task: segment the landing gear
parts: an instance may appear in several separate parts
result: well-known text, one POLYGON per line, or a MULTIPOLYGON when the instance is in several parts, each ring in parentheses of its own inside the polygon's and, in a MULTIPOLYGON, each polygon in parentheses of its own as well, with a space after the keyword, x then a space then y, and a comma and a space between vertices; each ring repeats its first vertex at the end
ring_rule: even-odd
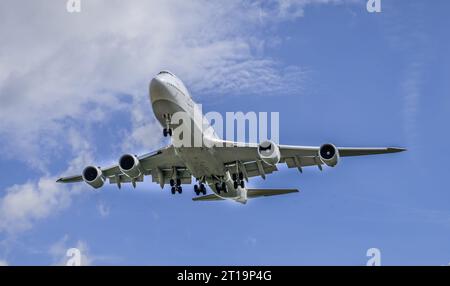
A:
POLYGON ((177 193, 177 192, 181 194, 182 194, 182 187, 180 186, 174 186, 171 188, 171 192, 173 195, 177 193))
POLYGON ((169 183, 171 187, 171 192, 172 194, 176 194, 177 192, 181 194, 182 192, 181 180, 180 179, 176 179, 176 181, 173 179, 172 178, 169 182, 169 183))
POLYGON ((206 188, 204 184, 202 182, 200 185, 200 192, 204 195, 206 195, 206 188))
POLYGON ((215 183, 215 187, 218 194, 220 194, 221 190, 221 185, 219 183, 215 183))
POLYGON ((226 193, 228 192, 227 187, 225 182, 221 182, 223 183, 216 183, 215 185, 217 193, 220 194, 222 192, 226 193))
POLYGON ((166 128, 163 129, 163 136, 165 137, 170 136, 171 138, 172 134, 172 129, 170 128, 171 116, 170 114, 164 114, 163 117, 165 118, 166 124, 166 128))
POLYGON ((232 175, 233 185, 236 190, 239 186, 242 188, 244 188, 245 187, 244 176, 242 172, 237 173, 233 173, 232 175))
POLYGON ((168 128, 164 128, 163 131, 163 136, 165 137, 170 136, 171 138, 172 134, 172 129, 168 128))
POLYGON ((200 194, 198 185, 194 185, 194 191, 197 196, 200 194))
POLYGON ((194 185, 194 192, 195 192, 197 196, 201 194, 206 195, 206 188, 204 184, 202 183, 198 184, 200 185, 194 185))

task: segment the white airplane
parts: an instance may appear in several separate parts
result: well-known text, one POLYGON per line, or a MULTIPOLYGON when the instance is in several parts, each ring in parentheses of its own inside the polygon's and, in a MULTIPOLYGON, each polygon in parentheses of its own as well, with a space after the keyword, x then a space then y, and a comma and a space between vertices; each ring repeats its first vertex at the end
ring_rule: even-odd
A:
POLYGON ((102 187, 108 178, 110 184, 117 184, 119 189, 122 183, 130 183, 135 187, 137 182, 143 182, 144 176, 151 175, 153 182, 158 182, 162 189, 166 184, 170 184, 172 194, 182 193, 182 184, 191 184, 192 176, 198 180, 193 189, 198 197, 193 197, 193 201, 208 201, 229 199, 245 204, 249 198, 278 195, 298 192, 298 189, 250 189, 245 187, 245 181, 252 177, 259 176, 265 179, 267 175, 277 171, 277 164, 284 163, 290 168, 297 168, 301 173, 303 167, 316 166, 321 170, 323 165, 334 167, 339 161, 340 157, 370 155, 400 152, 407 149, 390 147, 382 148, 358 148, 336 147, 332 144, 325 144, 319 147, 278 145, 271 141, 265 141, 258 144, 233 142, 220 139, 214 132, 204 132, 212 129, 208 121, 200 111, 201 116, 194 116, 195 112, 199 112, 199 108, 192 99, 184 84, 173 74, 167 71, 161 71, 150 81, 150 98, 155 116, 163 128, 163 135, 172 137, 172 144, 155 152, 139 156, 128 154, 121 156, 117 165, 106 168, 94 166, 88 166, 78 175, 60 178, 56 181, 62 183, 84 182, 96 189, 102 187), (187 115, 192 122, 191 135, 192 140, 195 134, 200 134, 202 141, 199 147, 188 147, 178 144, 176 136, 172 136, 177 127, 182 124, 173 124, 172 115, 182 112, 187 115), (206 196, 206 183, 214 193, 206 196))

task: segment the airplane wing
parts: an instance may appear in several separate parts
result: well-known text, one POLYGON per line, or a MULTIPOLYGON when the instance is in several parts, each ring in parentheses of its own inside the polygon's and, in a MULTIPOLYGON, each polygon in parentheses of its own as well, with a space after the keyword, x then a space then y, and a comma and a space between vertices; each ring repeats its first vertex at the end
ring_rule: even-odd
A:
MULTIPOLYGON (((227 169, 233 172, 236 168, 237 163, 240 170, 244 172, 244 177, 248 178, 256 176, 260 176, 264 178, 268 174, 278 170, 275 165, 266 164, 258 155, 258 144, 251 144, 241 145, 238 143, 232 143, 232 146, 224 147, 218 147, 215 152, 223 161, 227 169)), ((284 163, 290 168, 298 168, 301 172, 303 167, 316 166, 321 170, 323 164, 318 155, 320 147, 310 146, 299 146, 279 145, 280 157, 280 163, 284 163)), ((364 148, 342 147, 337 147, 340 157, 360 156, 393 153, 405 151, 407 149, 393 147, 377 148, 364 148)))
MULTIPOLYGON (((175 155, 173 146, 168 146, 157 151, 137 157, 141 166, 143 173, 142 175, 134 180, 132 180, 121 172, 119 167, 117 164, 106 168, 100 168, 104 177, 108 179, 110 184, 116 184, 120 187, 121 183, 129 183, 142 182, 145 175, 152 175, 152 181, 158 183, 163 186, 165 184, 173 177, 173 172, 177 172, 177 174, 183 184, 190 184, 192 176, 182 161, 175 155)), ((83 181, 82 174, 58 178, 57 182, 62 183, 71 183, 83 181)))

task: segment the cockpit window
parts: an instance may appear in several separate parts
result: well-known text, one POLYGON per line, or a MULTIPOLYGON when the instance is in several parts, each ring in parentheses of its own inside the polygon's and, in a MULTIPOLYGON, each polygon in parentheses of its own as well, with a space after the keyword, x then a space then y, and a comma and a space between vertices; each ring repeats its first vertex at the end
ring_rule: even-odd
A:
POLYGON ((173 74, 168 71, 162 71, 157 74, 159 75, 164 74, 168 74, 172 76, 175 76, 173 74))

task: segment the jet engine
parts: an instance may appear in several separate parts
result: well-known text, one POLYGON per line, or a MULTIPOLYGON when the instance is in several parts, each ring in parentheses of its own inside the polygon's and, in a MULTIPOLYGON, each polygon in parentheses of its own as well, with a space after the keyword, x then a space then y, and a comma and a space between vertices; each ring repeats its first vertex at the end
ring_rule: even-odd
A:
POLYGON ((137 157, 133 155, 128 154, 124 154, 119 160, 119 168, 121 172, 130 178, 134 179, 135 178, 139 177, 141 174, 141 168, 140 163, 137 157))
POLYGON ((100 168, 93 166, 89 166, 84 169, 82 173, 82 177, 84 181, 85 182, 90 185, 94 188, 96 189, 102 187, 104 183, 105 179, 102 172, 100 168))
POLYGON ((258 145, 258 154, 261 159, 266 163, 270 165, 276 165, 280 160, 281 156, 279 148, 274 142, 270 141, 264 141, 258 145))
POLYGON ((323 144, 319 149, 319 156, 321 161, 326 165, 332 167, 336 166, 339 160, 339 152, 337 148, 332 144, 323 144))

